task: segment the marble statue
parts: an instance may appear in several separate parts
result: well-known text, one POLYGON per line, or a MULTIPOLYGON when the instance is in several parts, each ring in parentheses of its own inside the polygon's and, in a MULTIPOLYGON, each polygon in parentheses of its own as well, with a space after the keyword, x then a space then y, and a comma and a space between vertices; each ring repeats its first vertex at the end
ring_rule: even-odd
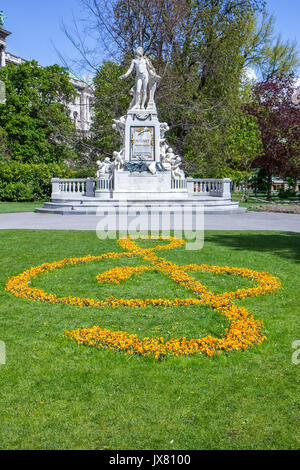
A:
POLYGON ((156 72, 151 62, 145 55, 142 47, 138 47, 136 50, 136 56, 132 61, 130 67, 126 73, 119 78, 122 79, 126 79, 135 69, 136 77, 135 86, 131 89, 131 93, 133 97, 133 99, 130 105, 130 109, 146 109, 146 103, 148 106, 154 106, 154 97, 158 81, 162 78, 156 74, 156 72))
POLYGON ((183 171, 180 167, 182 163, 181 157, 175 154, 174 153, 172 148, 168 147, 166 152, 164 153, 166 154, 161 154, 161 161, 163 168, 167 171, 171 171, 172 177, 174 179, 184 179, 185 175, 183 171))
MULTIPOLYGON (((158 191, 157 186, 165 187, 169 180, 185 179, 185 174, 180 168, 182 163, 181 159, 168 144, 166 134, 170 129, 167 122, 159 122, 154 99, 157 83, 162 79, 156 72, 151 62, 146 56, 142 47, 138 47, 128 70, 120 79, 125 79, 135 71, 135 84, 131 91, 133 98, 127 113, 119 118, 113 120, 112 126, 113 130, 120 134, 122 141, 121 150, 113 152, 112 159, 106 157, 104 161, 98 161, 97 177, 105 179, 108 175, 113 178, 115 185, 134 193, 134 175, 148 173, 145 177, 145 184, 149 184, 149 172, 154 177, 147 191, 154 192, 158 191)), ((137 184, 143 187, 141 177, 137 184)))
POLYGON ((111 161, 109 157, 106 157, 103 162, 99 160, 97 161, 98 169, 97 174, 97 178, 102 178, 100 177, 104 175, 111 174, 112 173, 114 164, 111 161))
POLYGON ((185 174, 183 170, 180 168, 182 163, 182 160, 180 156, 176 155, 176 157, 173 163, 171 171, 173 179, 183 179, 185 178, 185 174))
POLYGON ((161 146, 166 140, 165 133, 170 129, 167 123, 165 122, 161 123, 160 124, 160 140, 161 146))
POLYGON ((125 161, 124 154, 124 150, 123 148, 120 152, 114 151, 113 154, 114 161, 113 162, 114 169, 119 170, 123 169, 124 167, 125 161))
POLYGON ((118 119, 113 119, 114 123, 112 126, 113 129, 121 135, 122 141, 123 143, 124 141, 125 135, 126 117, 127 116, 123 116, 118 119))

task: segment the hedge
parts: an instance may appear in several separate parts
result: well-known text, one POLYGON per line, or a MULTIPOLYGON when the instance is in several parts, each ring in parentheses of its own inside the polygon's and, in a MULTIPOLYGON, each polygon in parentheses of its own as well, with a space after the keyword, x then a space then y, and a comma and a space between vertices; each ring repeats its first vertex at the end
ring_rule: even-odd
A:
POLYGON ((39 164, 32 164, 22 163, 15 161, 4 161, 0 163, 0 200, 5 201, 22 201, 45 200, 49 199, 51 195, 51 181, 52 177, 69 178, 73 177, 73 172, 67 165, 51 164, 47 164, 43 163, 39 164))

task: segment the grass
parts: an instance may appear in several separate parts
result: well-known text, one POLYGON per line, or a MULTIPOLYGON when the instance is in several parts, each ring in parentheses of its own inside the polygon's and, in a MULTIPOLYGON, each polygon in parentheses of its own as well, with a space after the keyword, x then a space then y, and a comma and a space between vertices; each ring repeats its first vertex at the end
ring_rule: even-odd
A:
POLYGON ((41 201, 29 202, 6 202, 0 201, 0 213, 14 213, 29 212, 33 212, 37 208, 43 207, 43 202, 41 201))
MULTIPOLYGON (((17 298, 4 291, 7 278, 39 264, 64 258, 120 250, 114 240, 99 241, 93 232, 37 231, 0 231, 0 339, 6 343, 7 358, 6 365, 0 365, 1 394, 0 399, 0 449, 286 449, 299 449, 299 366, 292 364, 292 342, 300 339, 299 324, 299 288, 300 234, 278 232, 207 232, 204 248, 199 251, 188 251, 183 248, 162 252, 162 256, 179 264, 201 263, 245 267, 260 271, 268 271, 280 278, 283 288, 275 295, 236 301, 252 311, 257 319, 263 320, 267 339, 261 346, 212 358, 201 356, 170 358, 158 362, 151 358, 128 356, 115 351, 102 351, 77 345, 63 336, 64 330, 95 325, 150 336, 172 336, 219 335, 227 325, 225 319, 206 307, 129 309, 123 308, 105 310, 46 304, 17 298)), ((140 259, 126 259, 69 267, 37 277, 33 284, 58 294, 75 294, 100 298, 109 295, 136 297, 164 297, 187 296, 187 292, 159 274, 146 272, 118 286, 97 285, 95 275, 114 266, 144 264, 140 259)), ((198 272, 193 274, 216 293, 251 285, 250 281, 198 272)))
POLYGON ((232 192, 232 201, 239 202, 240 207, 246 207, 250 211, 254 210, 255 212, 257 206, 268 207, 271 203, 275 203, 280 206, 282 205, 286 207, 293 207, 299 203, 299 197, 293 200, 285 199, 281 199, 276 195, 272 194, 272 200, 268 203, 266 193, 260 193, 255 197, 254 193, 246 195, 250 196, 254 199, 249 199, 245 203, 244 197, 244 193, 232 192))

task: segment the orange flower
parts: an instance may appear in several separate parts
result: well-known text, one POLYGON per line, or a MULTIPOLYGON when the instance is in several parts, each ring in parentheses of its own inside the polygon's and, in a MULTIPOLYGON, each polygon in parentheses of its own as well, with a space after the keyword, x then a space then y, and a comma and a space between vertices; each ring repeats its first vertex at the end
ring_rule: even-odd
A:
POLYGON ((152 355, 158 359, 168 354, 179 355, 191 355, 197 353, 204 353, 211 356, 222 351, 243 350, 254 344, 260 344, 265 338, 262 331, 262 322, 255 320, 251 312, 234 304, 232 299, 240 299, 273 293, 281 287, 280 280, 266 272, 256 272, 249 269, 224 266, 199 265, 193 264, 184 266, 180 266, 156 255, 155 251, 170 250, 184 245, 185 241, 171 237, 156 237, 171 242, 167 245, 158 245, 152 248, 142 249, 129 237, 122 239, 118 240, 119 245, 128 251, 119 253, 108 253, 97 256, 88 255, 84 257, 66 259, 31 268, 17 276, 8 279, 6 290, 12 293, 17 297, 48 302, 53 304, 58 303, 84 307, 117 308, 121 306, 137 308, 142 308, 148 305, 170 307, 170 306, 207 305, 226 317, 230 323, 230 327, 225 330, 225 335, 219 338, 208 336, 198 339, 174 338, 165 342, 163 337, 157 338, 146 338, 140 339, 136 336, 120 331, 115 332, 97 327, 65 332, 67 336, 81 344, 93 347, 115 349, 122 350, 129 354, 152 355), (67 266, 108 259, 115 259, 141 256, 149 265, 130 267, 116 267, 98 275, 97 279, 99 283, 114 283, 119 284, 134 275, 146 271, 160 271, 178 284, 193 292, 194 296, 188 299, 118 299, 111 296, 103 300, 98 300, 68 296, 60 298, 53 294, 47 293, 40 289, 30 287, 30 280, 40 274, 67 266), (217 294, 210 291, 196 279, 188 275, 189 271, 200 271, 239 276, 255 281, 257 285, 251 288, 217 294))

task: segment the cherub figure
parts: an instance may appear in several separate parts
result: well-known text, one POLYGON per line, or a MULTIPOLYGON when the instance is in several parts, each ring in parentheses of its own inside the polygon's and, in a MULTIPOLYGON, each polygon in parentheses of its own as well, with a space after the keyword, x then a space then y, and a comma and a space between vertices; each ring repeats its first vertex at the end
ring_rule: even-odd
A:
POLYGON ((178 178, 179 179, 184 179, 185 175, 183 171, 180 167, 182 163, 181 157, 175 154, 172 148, 170 146, 162 157, 161 160, 162 165, 165 170, 167 170, 171 171, 172 177, 174 179, 178 178))
POLYGON ((113 129, 121 135, 122 141, 123 142, 124 142, 125 134, 126 116, 123 116, 118 119, 113 119, 114 123, 112 126, 113 129))
POLYGON ((97 176, 99 178, 104 175, 106 174, 110 174, 112 171, 112 163, 109 157, 106 157, 104 161, 102 161, 98 160, 97 163, 98 167, 97 176))
POLYGON ((125 162, 124 155, 124 150, 123 148, 120 152, 114 151, 113 154, 114 162, 113 160, 114 168, 114 169, 119 170, 121 170, 124 166, 125 162))

